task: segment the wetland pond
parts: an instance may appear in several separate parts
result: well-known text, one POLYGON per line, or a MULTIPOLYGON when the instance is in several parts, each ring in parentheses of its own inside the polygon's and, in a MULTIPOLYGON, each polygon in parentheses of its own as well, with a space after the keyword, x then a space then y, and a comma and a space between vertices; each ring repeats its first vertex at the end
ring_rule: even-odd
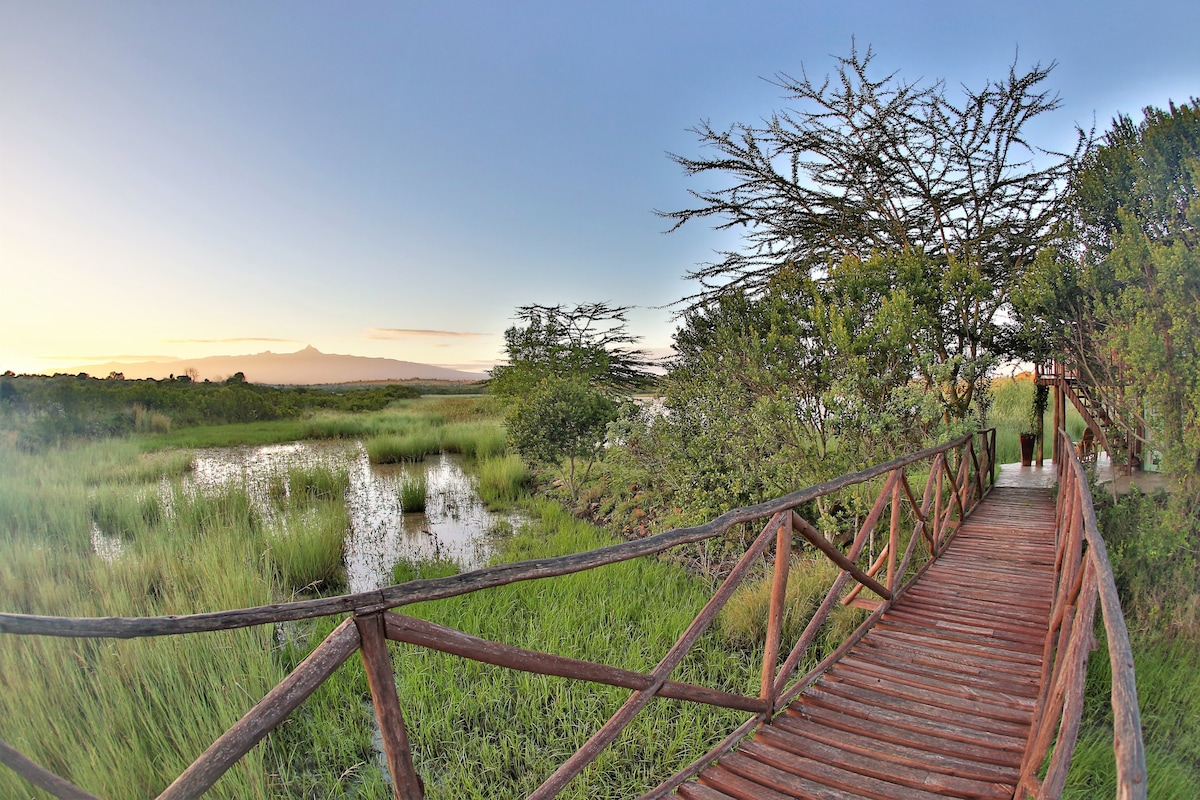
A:
POLYGON ((269 520, 275 513, 269 497, 273 487, 286 486, 289 469, 323 467, 349 474, 345 496, 350 525, 345 542, 348 592, 361 592, 392 585, 392 567, 401 559, 416 561, 437 557, 454 560, 464 572, 484 565, 491 554, 489 536, 499 521, 520 524, 518 516, 493 514, 483 504, 458 455, 433 454, 423 461, 382 465, 371 464, 362 442, 299 441, 287 444, 204 449, 196 450, 190 481, 200 492, 233 482, 243 485, 264 517, 269 520), (422 477, 427 481, 425 510, 403 512, 400 497, 401 482, 422 477))

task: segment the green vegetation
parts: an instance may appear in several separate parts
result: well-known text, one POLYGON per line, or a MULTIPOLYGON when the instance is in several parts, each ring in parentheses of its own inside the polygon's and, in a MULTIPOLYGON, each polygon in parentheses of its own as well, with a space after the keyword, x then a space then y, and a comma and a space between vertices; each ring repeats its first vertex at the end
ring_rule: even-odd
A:
MULTIPOLYGON (((584 742, 628 696, 628 691, 505 670, 406 646, 396 653, 395 670, 418 771, 424 776, 428 797, 445 798, 520 797, 528 793, 584 742)), ((708 581, 652 559, 642 559, 564 577, 516 584, 404 609, 409 613, 483 637, 524 647, 641 670, 651 670, 712 594, 708 581)), ((571 798, 614 798, 634 796, 703 752, 744 718, 743 714, 661 699, 643 711, 624 735, 562 795, 571 798)), ((532 521, 502 540, 499 559, 509 561, 572 553, 612 543, 610 538, 572 517, 556 504, 538 500, 522 506, 532 521)), ((759 675, 754 656, 731 653, 715 630, 700 642, 673 678, 752 694, 759 675)))
POLYGON ((440 429, 440 442, 442 450, 449 453, 461 453, 477 460, 485 459, 503 454, 506 448, 506 433, 504 427, 493 420, 449 423, 440 429))
MULTIPOLYGON (((806 559, 794 559, 789 568, 783 625, 782 642, 796 642, 838 575, 839 568, 822 555, 806 559)), ((746 583, 736 591, 718 618, 719 627, 725 639, 735 646, 751 649, 765 643, 772 581, 771 576, 764 576, 758 580, 746 583)), ((862 609, 839 605, 833 609, 815 644, 813 663, 843 643, 867 615, 862 609)))
MULTIPOLYGON (((278 524, 266 523, 241 485, 198 493, 184 481, 192 460, 189 453, 165 451, 143 454, 138 441, 111 440, 45 449, 33 456, 8 443, 0 444, 0 592, 6 612, 88 616, 178 614, 267 604, 288 597, 294 589, 336 583, 346 525, 344 507, 327 498, 342 492, 336 470, 293 470, 290 495, 273 494, 278 524), (92 550, 92 523, 113 539, 116 548, 101 556, 92 550)), ((160 790, 282 677, 316 642, 304 634, 314 626, 298 623, 285 649, 276 648, 271 627, 189 636, 121 641, 5 636, 0 656, 0 736, 31 757, 104 798, 140 798, 160 790)), ((341 686, 360 686, 355 703, 339 706, 311 702, 219 782, 212 795, 229 799, 312 795, 316 786, 380 798, 387 797, 370 745, 370 716, 361 669, 350 663, 319 694, 324 696, 341 686)), ((30 797, 29 786, 8 769, 0 770, 0 797, 30 797)))
POLYGON ((421 430, 412 433, 374 437, 366 442, 367 453, 372 463, 381 464, 423 460, 425 456, 440 451, 440 442, 436 432, 429 430, 421 430))
POLYGON ((236 376, 220 383, 195 382, 185 375, 171 380, 127 381, 115 374, 103 380, 81 375, 7 375, 0 376, 0 427, 16 431, 20 445, 32 449, 79 436, 100 437, 136 432, 166 434, 179 427, 295 418, 319 410, 365 411, 381 409, 398 400, 419 396, 417 391, 406 384, 336 391, 299 387, 283 388, 247 383, 236 376))
POLYGON ((531 486, 533 475, 518 455, 488 458, 480 462, 478 491, 483 501, 490 505, 501 505, 515 501, 531 486))
POLYGON ((398 489, 398 494, 403 512, 423 512, 426 506, 427 488, 426 474, 422 471, 418 474, 402 474, 399 480, 398 489))
POLYGON ((561 306, 527 306, 518 309, 517 318, 525 324, 511 327, 505 333, 508 363, 493 370, 492 392, 509 403, 506 420, 510 442, 521 456, 531 463, 558 470, 573 499, 577 498, 580 484, 588 479, 593 465, 604 453, 608 426, 618 418, 619 403, 635 390, 647 386, 651 378, 646 371, 651 362, 643 351, 626 347, 638 340, 626 331, 626 307, 612 307, 600 302, 568 308, 561 306))
POLYGON ((290 509, 267 534, 266 540, 269 558, 278 571, 280 582, 283 588, 300 592, 322 591, 330 592, 344 587, 345 537, 349 524, 346 508, 340 500, 323 500, 312 508, 290 509))

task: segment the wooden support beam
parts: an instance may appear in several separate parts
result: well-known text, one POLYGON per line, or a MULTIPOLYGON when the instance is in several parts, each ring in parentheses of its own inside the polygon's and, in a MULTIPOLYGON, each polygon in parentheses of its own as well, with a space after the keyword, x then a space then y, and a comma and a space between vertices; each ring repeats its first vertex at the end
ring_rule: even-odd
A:
POLYGON ((778 511, 770 520, 729 574, 714 595, 651 673, 654 682, 651 686, 632 695, 597 732, 530 795, 527 800, 547 800, 554 797, 610 744, 657 693, 669 674, 678 666, 713 621, 764 551, 770 540, 769 534, 779 522, 779 517, 792 511, 778 511))
POLYGON ((74 784, 46 769, 30 759, 6 742, 0 739, 0 761, 14 771, 28 782, 62 800, 100 800, 96 796, 81 789, 74 784))
POLYGON ((340 625, 286 678, 218 739, 169 786, 158 796, 158 800, 192 800, 201 796, 234 764, 280 723, 331 675, 360 645, 359 633, 349 619, 340 625))
MULTIPOLYGON (((392 612, 384 612, 385 632, 388 639, 413 644, 468 659, 516 670, 586 681, 641 691, 651 686, 654 680, 651 676, 607 665, 529 650, 480 638, 446 626, 392 612)), ((702 703, 720 707, 759 712, 765 706, 761 700, 676 681, 664 681, 658 696, 702 703)))
POLYGON ((354 617, 354 621, 362 639, 361 652, 378 724, 381 732, 385 754, 392 780, 396 800, 423 800, 423 784, 414 768, 403 716, 399 704, 394 674, 386 645, 385 622, 381 612, 354 617))
POLYGON ((760 698, 770 707, 774 701, 774 686, 775 672, 779 657, 788 574, 792 550, 793 514, 783 515, 779 521, 777 533, 774 569, 769 609, 768 624, 762 665, 760 698))
POLYGON ((870 589, 881 597, 890 600, 892 596, 891 591, 879 583, 852 562, 805 520, 796 513, 792 511, 793 525, 809 542, 860 583, 870 589))

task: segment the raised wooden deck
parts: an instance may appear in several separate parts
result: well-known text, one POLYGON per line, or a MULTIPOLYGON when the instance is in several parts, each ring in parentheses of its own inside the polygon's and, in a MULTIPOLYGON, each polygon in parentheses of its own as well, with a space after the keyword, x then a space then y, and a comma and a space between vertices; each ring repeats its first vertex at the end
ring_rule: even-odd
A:
POLYGON ((1012 798, 1033 720, 1054 588, 1055 508, 1046 489, 998 487, 976 508, 940 559, 903 595, 868 634, 807 691, 737 748, 677 791, 688 800, 760 800, 862 798, 927 800, 934 798, 1012 798))

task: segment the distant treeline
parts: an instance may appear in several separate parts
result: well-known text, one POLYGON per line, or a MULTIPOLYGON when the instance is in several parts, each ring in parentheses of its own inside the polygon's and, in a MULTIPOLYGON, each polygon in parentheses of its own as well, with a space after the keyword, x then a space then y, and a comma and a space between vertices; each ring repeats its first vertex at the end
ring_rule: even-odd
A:
POLYGON ((74 436, 99 437, 135 432, 167 431, 173 427, 248 422, 296 417, 315 410, 360 411, 378 410, 397 400, 421 396, 420 390, 410 385, 396 384, 356 388, 277 387, 248 383, 240 372, 222 382, 198 382, 185 375, 163 380, 126 380, 116 374, 100 380, 86 375, 18 375, 8 372, 0 376, 0 427, 14 432, 21 444, 34 447, 74 436))

